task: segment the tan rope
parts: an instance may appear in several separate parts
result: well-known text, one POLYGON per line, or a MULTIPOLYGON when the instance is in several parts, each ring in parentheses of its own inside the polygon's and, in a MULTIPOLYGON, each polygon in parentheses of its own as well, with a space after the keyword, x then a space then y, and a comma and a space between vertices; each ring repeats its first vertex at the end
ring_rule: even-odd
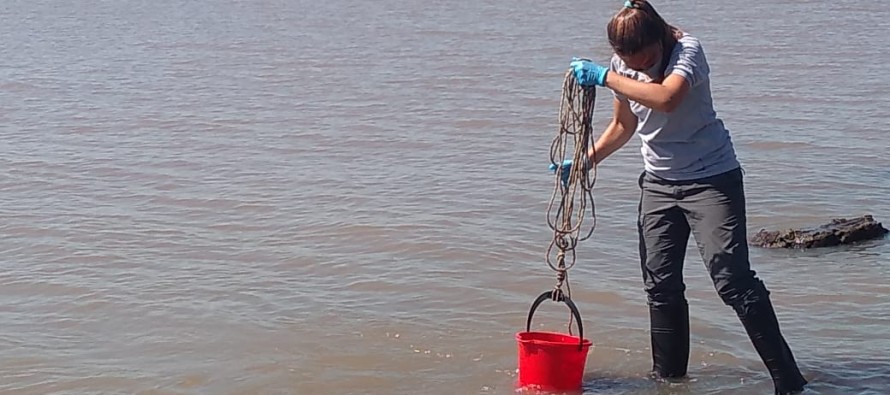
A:
MULTIPOLYGON (((571 298, 571 288, 569 283, 568 270, 575 266, 577 255, 575 250, 579 242, 588 239, 592 234, 596 225, 595 209, 592 191, 596 178, 596 161, 589 161, 587 153, 593 149, 593 116, 596 92, 594 86, 580 86, 576 81, 573 73, 570 68, 565 75, 559 111, 559 130, 551 145, 550 159, 557 167, 554 190, 547 210, 548 224, 553 231, 553 238, 547 250, 546 260, 549 267, 557 272, 557 283, 552 297, 556 299, 563 293, 562 289, 565 285, 565 296, 571 298), (571 167, 567 185, 562 184, 562 163, 564 159, 572 159, 574 163, 571 167), (589 229, 584 233, 585 215, 589 204, 591 211, 591 221, 589 229)), ((571 334, 572 319, 570 316, 569 330, 571 334)))

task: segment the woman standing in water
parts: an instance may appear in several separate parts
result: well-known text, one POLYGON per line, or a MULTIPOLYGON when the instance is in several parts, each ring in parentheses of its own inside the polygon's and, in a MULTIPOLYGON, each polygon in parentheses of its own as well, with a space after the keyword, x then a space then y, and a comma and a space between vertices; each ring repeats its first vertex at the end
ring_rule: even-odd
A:
POLYGON ((682 273, 688 237, 692 234, 720 297, 735 310, 751 341, 772 376, 776 394, 791 394, 801 391, 806 383, 782 334, 766 287, 749 265, 743 176, 729 133, 713 108, 709 78, 709 67, 699 40, 668 24, 647 0, 628 0, 607 26, 608 37, 614 52, 609 68, 587 60, 575 60, 571 64, 579 84, 606 87, 614 92, 614 117, 587 157, 592 164, 600 162, 625 144, 636 133, 640 135, 645 168, 639 179, 641 194, 638 223, 641 266, 650 314, 653 373, 657 378, 673 378, 686 376, 689 356, 689 315, 682 273))

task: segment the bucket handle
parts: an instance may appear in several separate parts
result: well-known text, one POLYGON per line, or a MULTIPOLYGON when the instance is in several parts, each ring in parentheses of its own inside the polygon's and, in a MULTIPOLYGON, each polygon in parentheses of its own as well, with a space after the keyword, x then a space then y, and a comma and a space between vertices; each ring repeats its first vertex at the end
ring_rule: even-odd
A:
POLYGON ((563 302, 568 306, 577 323, 579 334, 579 350, 583 349, 584 342, 583 331, 583 326, 579 311, 573 301, 563 293, 557 290, 552 290, 543 293, 534 301, 528 314, 526 332, 530 332, 532 320, 534 313, 541 303, 549 299, 553 300, 553 293, 556 292, 558 293, 556 301, 563 302))

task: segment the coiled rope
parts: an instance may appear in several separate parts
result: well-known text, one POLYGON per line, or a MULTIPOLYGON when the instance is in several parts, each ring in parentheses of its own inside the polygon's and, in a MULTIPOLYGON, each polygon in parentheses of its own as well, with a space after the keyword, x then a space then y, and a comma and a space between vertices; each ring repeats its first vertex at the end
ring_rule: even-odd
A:
MULTIPOLYGON (((553 238, 547 250, 546 260, 549 267, 557 272, 557 282, 553 295, 554 300, 561 296, 571 298, 571 289, 567 272, 575 265, 577 257, 576 250, 578 243, 591 237, 596 225, 596 218, 592 190, 596 180, 596 152, 591 153, 593 161, 588 160, 588 152, 593 150, 593 116, 596 94, 594 86, 582 86, 576 82, 573 71, 569 69, 565 75, 559 111, 559 130, 552 142, 550 152, 550 161, 557 167, 554 188, 547 211, 547 223, 553 231, 553 238), (590 209, 590 228, 585 228, 585 217, 588 205, 590 209), (561 165, 565 159, 572 159, 573 165, 567 170, 561 165), (568 182, 563 184, 563 171, 569 171, 568 182)), ((570 319, 569 326, 570 331, 572 323, 570 319)))

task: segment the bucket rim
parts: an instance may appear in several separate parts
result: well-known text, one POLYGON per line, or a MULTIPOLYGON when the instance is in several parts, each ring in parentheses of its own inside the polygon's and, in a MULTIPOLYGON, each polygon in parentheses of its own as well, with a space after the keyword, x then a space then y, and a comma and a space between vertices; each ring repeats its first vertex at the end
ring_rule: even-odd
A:
POLYGON ((521 332, 517 332, 515 336, 516 340, 521 343, 534 343, 552 345, 578 347, 580 341, 582 347, 592 346, 592 341, 586 338, 582 339, 578 336, 565 333, 550 331, 523 331, 521 332), (533 339, 523 338, 521 337, 526 334, 534 334, 555 335, 567 337, 575 340, 570 343, 539 339, 533 339))

